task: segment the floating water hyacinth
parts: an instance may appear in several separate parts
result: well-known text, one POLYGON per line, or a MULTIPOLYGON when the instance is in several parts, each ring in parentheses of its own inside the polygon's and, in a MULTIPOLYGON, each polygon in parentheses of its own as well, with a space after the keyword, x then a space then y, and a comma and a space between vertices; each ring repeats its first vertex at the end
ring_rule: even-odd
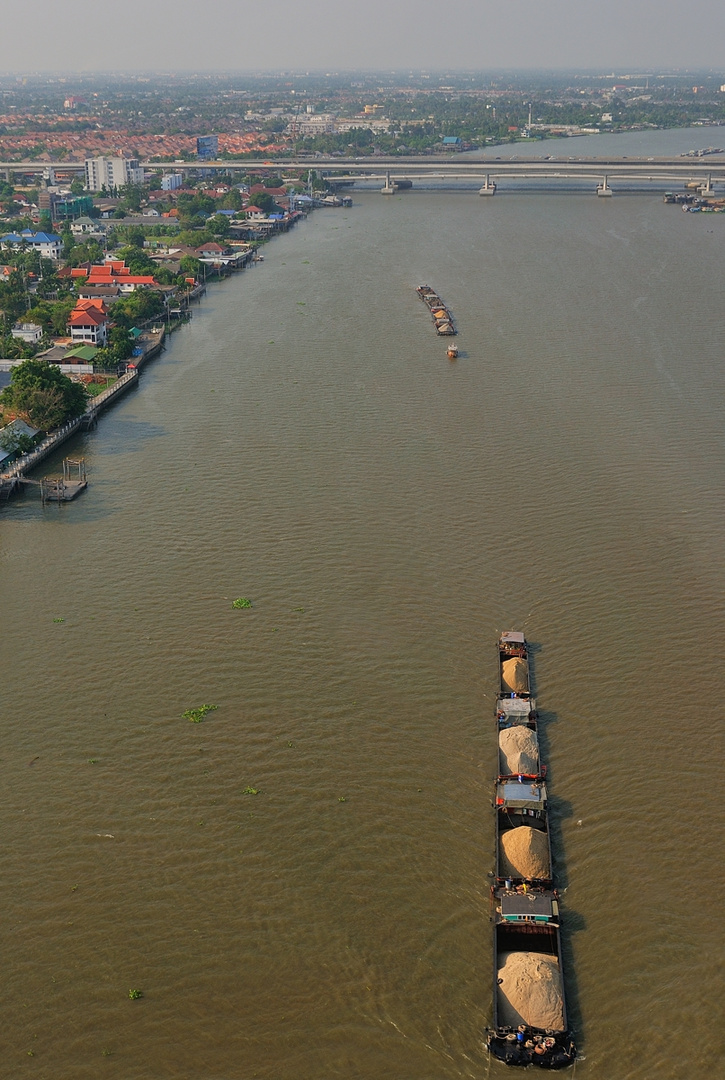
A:
POLYGON ((243 609, 252 608, 252 601, 245 597, 241 597, 235 599, 232 603, 232 607, 236 609, 243 609))
POLYGON ((182 714, 182 718, 190 721, 191 722, 198 723, 202 722, 207 713, 217 710, 220 706, 213 704, 204 704, 196 709, 189 709, 182 714))

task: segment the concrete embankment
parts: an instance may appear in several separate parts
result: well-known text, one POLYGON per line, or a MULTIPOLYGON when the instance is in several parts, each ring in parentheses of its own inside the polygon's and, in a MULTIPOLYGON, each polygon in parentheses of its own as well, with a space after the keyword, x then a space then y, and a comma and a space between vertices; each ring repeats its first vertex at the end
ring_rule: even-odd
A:
MULTIPOLYGON (((23 483, 27 473, 31 471, 60 446, 79 431, 92 429, 96 425, 99 414, 129 388, 138 382, 140 369, 163 349, 165 333, 164 327, 145 330, 139 341, 142 352, 131 359, 133 366, 109 388, 90 400, 83 415, 67 423, 49 435, 29 453, 20 457, 5 471, 0 474, 0 502, 6 501, 23 483)), ((193 301, 200 301, 208 289, 205 281, 195 286, 185 297, 185 301, 175 314, 182 316, 175 325, 182 325, 193 301)), ((256 249, 250 248, 233 268, 227 268, 228 274, 235 270, 243 270, 254 259, 256 249)), ((298 213, 282 227, 277 221, 270 233, 285 231, 305 215, 298 213)), ((220 276, 227 276, 219 270, 220 276)), ((169 329, 177 328, 172 325, 169 329)))
POLYGON ((0 475, 0 501, 6 500, 23 482, 26 475, 38 466, 60 446, 78 432, 95 427, 99 414, 113 403, 130 388, 138 383, 141 368, 147 361, 160 352, 163 346, 164 331, 162 330, 148 332, 142 354, 135 359, 135 366, 122 375, 114 384, 90 400, 84 413, 49 434, 31 452, 20 457, 0 475))

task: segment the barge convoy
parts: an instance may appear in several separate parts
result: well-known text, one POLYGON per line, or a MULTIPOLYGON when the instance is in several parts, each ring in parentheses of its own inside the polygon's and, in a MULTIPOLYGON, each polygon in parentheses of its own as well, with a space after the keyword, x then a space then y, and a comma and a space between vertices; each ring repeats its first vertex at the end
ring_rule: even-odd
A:
POLYGON ((546 766, 541 762, 538 739, 536 702, 532 695, 527 644, 523 633, 513 631, 502 634, 499 640, 499 687, 496 709, 498 748, 497 777, 495 791, 496 864, 491 893, 494 946, 493 995, 493 1022, 487 1038, 488 1051, 499 1060, 511 1066, 537 1065, 547 1069, 562 1069, 574 1063, 576 1050, 567 1017, 561 947, 559 898, 554 881, 548 821, 546 766))
POLYGON ((432 288, 426 285, 416 287, 417 294, 429 309, 437 333, 442 336, 450 336, 455 335, 456 331, 451 313, 439 296, 432 288))

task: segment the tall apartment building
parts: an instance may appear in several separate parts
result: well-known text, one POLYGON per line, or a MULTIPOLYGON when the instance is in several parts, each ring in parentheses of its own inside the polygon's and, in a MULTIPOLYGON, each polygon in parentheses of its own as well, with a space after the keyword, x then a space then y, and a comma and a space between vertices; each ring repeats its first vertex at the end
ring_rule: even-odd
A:
POLYGON ((183 186, 183 175, 179 173, 171 173, 163 176, 161 182, 161 190, 166 191, 170 191, 177 190, 183 186))
POLYGON ((219 147, 219 142, 218 135, 210 135, 206 136, 200 136, 196 138, 197 156, 199 160, 213 160, 218 157, 219 147))
POLYGON ((96 192, 101 191, 104 187, 108 192, 130 183, 144 184, 144 170, 140 168, 138 160, 120 157, 98 157, 85 160, 86 180, 86 186, 89 191, 96 192))

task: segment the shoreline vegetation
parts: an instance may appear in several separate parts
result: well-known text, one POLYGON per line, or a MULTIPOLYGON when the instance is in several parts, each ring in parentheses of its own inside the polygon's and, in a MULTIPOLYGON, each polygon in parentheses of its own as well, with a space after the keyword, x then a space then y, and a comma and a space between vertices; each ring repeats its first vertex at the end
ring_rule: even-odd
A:
MULTIPOLYGON (((250 244, 242 256, 224 267, 218 266, 215 273, 205 273, 203 282, 196 283, 188 292, 185 304, 170 312, 167 307, 164 318, 147 321, 159 323, 139 330, 134 339, 135 347, 114 371, 96 369, 95 374, 74 375, 72 379, 62 373, 57 360, 44 360, 42 355, 16 360, 11 373, 12 382, 0 395, 0 417, 4 406, 8 423, 0 427, 0 454, 5 450, 4 460, 0 460, 0 504, 6 501, 22 487, 26 474, 35 469, 64 443, 80 432, 95 427, 101 412, 115 401, 133 385, 138 385, 141 368, 165 349, 165 338, 190 321, 192 300, 200 302, 210 282, 224 279, 254 263, 264 261, 257 250, 278 232, 273 231, 250 244), (20 401, 18 390, 29 379, 35 384, 47 378, 71 395, 73 405, 59 423, 51 425, 47 431, 30 428, 27 421, 33 417, 17 406, 20 401)), ((285 231, 305 215, 298 213, 286 222, 285 231)), ((252 606, 250 602, 238 603, 238 607, 252 606)))

